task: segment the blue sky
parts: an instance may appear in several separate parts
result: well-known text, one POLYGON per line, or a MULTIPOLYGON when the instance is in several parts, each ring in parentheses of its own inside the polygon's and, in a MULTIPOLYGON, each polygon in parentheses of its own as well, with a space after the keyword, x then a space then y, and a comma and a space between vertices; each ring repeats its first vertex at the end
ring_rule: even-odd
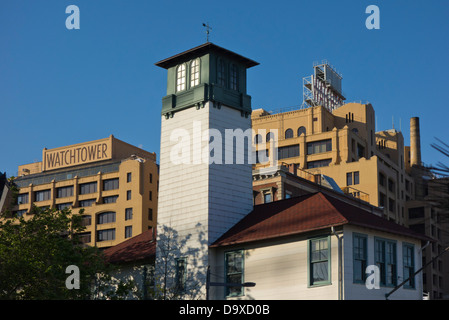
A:
POLYGON ((401 127, 406 145, 409 145, 409 118, 419 116, 421 123, 422 160, 429 165, 448 160, 430 147, 437 137, 449 143, 447 86, 449 82, 449 3, 445 0, 418 1, 390 0, 241 1, 115 0, 44 0, 2 0, 0 4, 0 116, 2 132, 0 139, 0 171, 16 176, 18 165, 41 160, 43 147, 53 148, 107 137, 112 134, 119 139, 159 154, 161 98, 166 94, 166 71, 153 65, 158 61, 206 42, 202 22, 208 22, 212 27, 210 41, 261 63, 248 71, 248 92, 252 97, 253 108, 278 109, 302 104, 302 78, 311 74, 313 62, 327 59, 343 76, 343 90, 348 101, 369 100, 376 112, 378 130, 401 127), (66 7, 73 4, 80 8, 80 30, 69 30, 65 27, 66 7), (380 30, 369 30, 365 27, 366 7, 373 4, 380 8, 380 30))

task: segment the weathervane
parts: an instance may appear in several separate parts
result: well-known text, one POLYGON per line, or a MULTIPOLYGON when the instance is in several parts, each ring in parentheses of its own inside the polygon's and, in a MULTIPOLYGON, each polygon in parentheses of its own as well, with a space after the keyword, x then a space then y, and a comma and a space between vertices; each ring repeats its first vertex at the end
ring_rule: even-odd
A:
POLYGON ((211 29, 213 29, 209 26, 208 22, 207 24, 203 23, 202 25, 204 26, 202 27, 206 27, 206 42, 209 42, 209 34, 211 29))

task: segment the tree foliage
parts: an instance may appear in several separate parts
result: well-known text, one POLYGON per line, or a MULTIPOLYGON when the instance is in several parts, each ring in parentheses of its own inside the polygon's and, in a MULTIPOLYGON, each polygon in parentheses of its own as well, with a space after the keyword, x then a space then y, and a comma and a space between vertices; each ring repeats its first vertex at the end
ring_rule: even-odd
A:
POLYGON ((92 286, 101 274, 105 274, 106 265, 98 248, 81 245, 78 238, 78 233, 82 232, 84 228, 81 223, 81 214, 72 214, 69 209, 62 210, 33 208, 33 215, 28 219, 21 217, 15 217, 11 219, 0 221, 0 299, 25 299, 29 300, 50 299, 90 299, 92 294, 92 286), (66 268, 71 265, 76 265, 80 271, 80 289, 67 289, 65 280, 70 276, 66 272, 66 268))

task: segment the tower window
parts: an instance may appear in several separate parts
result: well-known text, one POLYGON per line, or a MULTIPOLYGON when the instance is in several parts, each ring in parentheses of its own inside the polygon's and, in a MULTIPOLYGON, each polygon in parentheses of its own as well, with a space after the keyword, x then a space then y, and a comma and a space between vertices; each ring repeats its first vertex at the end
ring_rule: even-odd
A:
POLYGON ((230 75, 230 88, 233 90, 237 90, 238 88, 238 70, 236 65, 232 64, 231 66, 230 75))
POLYGON ((193 87, 199 85, 200 67, 199 59, 194 59, 191 64, 190 75, 190 86, 193 87))
POLYGON ((225 73, 226 75, 225 69, 225 65, 223 61, 224 60, 219 59, 218 61, 217 72, 217 81, 219 86, 225 87, 226 81, 226 80, 225 73))
POLYGON ((176 90, 179 91, 185 90, 186 82, 186 69, 184 64, 181 65, 177 67, 177 73, 176 80, 177 78, 176 86, 176 90))

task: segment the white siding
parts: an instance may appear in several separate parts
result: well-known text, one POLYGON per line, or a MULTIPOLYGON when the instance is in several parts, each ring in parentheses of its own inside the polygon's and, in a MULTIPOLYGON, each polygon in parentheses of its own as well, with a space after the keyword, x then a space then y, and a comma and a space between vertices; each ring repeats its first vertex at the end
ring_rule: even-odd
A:
POLYGON ((175 230, 180 237, 179 242, 183 239, 189 239, 178 256, 189 255, 187 269, 194 274, 200 274, 200 281, 204 283, 206 270, 208 263, 207 245, 211 243, 252 210, 252 164, 248 163, 242 165, 224 164, 209 164, 209 142, 208 129, 216 129, 220 131, 224 142, 225 134, 225 129, 240 129, 245 130, 251 127, 251 117, 245 118, 239 111, 226 107, 216 108, 209 102, 202 108, 198 109, 194 107, 177 112, 169 120, 162 116, 158 210, 158 236, 160 236, 160 230, 159 226, 164 225, 175 230), (190 153, 183 153, 182 163, 174 163, 171 152, 181 144, 178 140, 171 141, 170 137, 175 130, 184 129, 188 134, 187 141, 190 141, 190 153), (196 257, 186 252, 190 249, 195 250, 200 249, 196 257), (206 131, 205 140, 201 135, 206 131))
MULTIPOLYGON (((224 252, 241 249, 245 251, 244 264, 244 282, 255 282, 256 286, 252 288, 245 288, 245 296, 231 299, 282 300, 334 300, 338 299, 338 241, 335 235, 331 235, 331 284, 318 287, 308 287, 308 255, 307 248, 308 242, 305 237, 286 240, 275 240, 261 244, 245 244, 241 246, 218 248, 213 249, 215 255, 214 266, 211 272, 216 276, 211 281, 223 282, 225 278, 224 261, 224 252)), ((385 294, 389 292, 394 288, 384 287, 369 290, 364 284, 353 283, 353 263, 352 236, 353 232, 368 235, 368 264, 374 264, 374 237, 397 241, 397 266, 398 284, 403 281, 403 260, 402 251, 404 243, 414 244, 415 272, 421 267, 420 241, 415 239, 346 225, 339 236, 343 238, 343 299, 370 300, 385 300, 385 294)), ((404 300, 409 299, 418 300, 422 299, 422 277, 421 272, 416 279, 416 289, 407 289, 401 288, 390 296, 390 300, 399 299, 404 300)), ((218 299, 225 299, 223 288, 211 288, 211 297, 218 299)))
MULTIPOLYGON (((346 226, 344 233, 344 263, 345 267, 344 282, 344 293, 345 299, 356 299, 354 300, 374 299, 385 300, 385 294, 390 292, 393 288, 381 286, 380 289, 373 289, 369 290, 365 285, 353 282, 353 250, 352 252, 353 233, 355 233, 367 235, 367 259, 368 257, 367 265, 372 265, 375 263, 374 259, 374 238, 381 238, 396 241, 396 256, 398 284, 405 280, 403 277, 403 243, 414 244, 415 272, 420 268, 422 264, 421 251, 420 253, 421 244, 420 240, 399 236, 389 233, 380 232, 358 227, 350 226, 346 226)), ((418 273, 415 283, 415 289, 409 289, 401 288, 388 297, 391 300, 406 300, 410 299, 414 300, 418 300, 422 299, 422 273, 418 273)))
MULTIPOLYGON (((251 282, 255 282, 256 286, 252 288, 245 288, 245 295, 235 299, 278 300, 298 300, 337 299, 338 295, 338 279, 337 248, 338 244, 335 237, 331 237, 331 284, 308 288, 308 252, 307 247, 308 243, 307 239, 295 239, 295 241, 283 242, 273 242, 268 245, 250 246, 245 245, 245 265, 244 270, 245 272, 244 281, 251 282)), ((217 253, 217 267, 214 271, 214 274, 223 274, 224 278, 224 249, 220 248, 217 253)), ((223 290, 216 289, 216 299, 224 299, 224 294, 223 290)), ((228 247, 226 250, 232 250, 228 247)))

